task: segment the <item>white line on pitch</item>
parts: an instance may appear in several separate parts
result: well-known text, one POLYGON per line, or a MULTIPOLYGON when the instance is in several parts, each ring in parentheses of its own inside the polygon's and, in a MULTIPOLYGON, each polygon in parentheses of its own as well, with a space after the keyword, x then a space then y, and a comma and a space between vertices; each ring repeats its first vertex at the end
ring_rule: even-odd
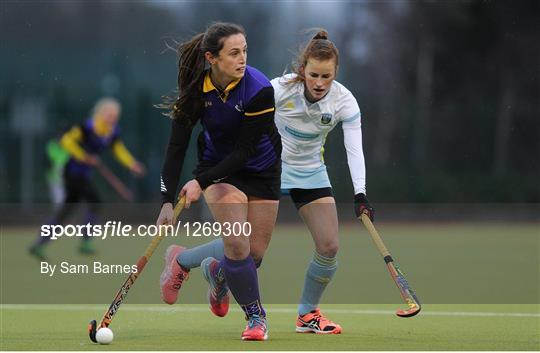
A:
MULTIPOLYGON (((56 311, 102 311, 107 305, 97 305, 51 304, 1 304, 0 310, 23 310, 56 311)), ((427 316, 481 317, 540 317, 540 313, 519 313, 497 312, 475 312, 431 311, 423 310, 420 315, 427 316)), ((174 307, 156 306, 132 305, 122 306, 121 311, 174 313, 183 312, 205 312, 209 310, 207 307, 197 306, 199 307, 178 306, 174 307)), ((328 308, 323 311, 329 313, 363 315, 394 315, 395 311, 387 310, 337 309, 328 308)), ((295 309, 269 307, 269 312, 282 313, 296 313, 295 309)), ((242 311, 238 308, 231 308, 230 311, 237 312, 242 311)))

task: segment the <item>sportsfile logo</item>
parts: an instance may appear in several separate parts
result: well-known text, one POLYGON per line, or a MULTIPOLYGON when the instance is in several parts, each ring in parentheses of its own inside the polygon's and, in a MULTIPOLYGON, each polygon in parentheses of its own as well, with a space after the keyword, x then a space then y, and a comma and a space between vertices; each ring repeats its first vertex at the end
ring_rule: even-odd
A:
POLYGON ((108 221, 104 224, 92 224, 88 223, 84 225, 41 225, 40 235, 43 237, 50 237, 51 241, 63 237, 88 237, 104 239, 111 237, 144 237, 148 236, 152 237, 159 236, 179 236, 180 226, 176 227, 172 225, 140 225, 135 228, 129 224, 124 224, 120 221, 108 221))
POLYGON ((140 225, 136 227, 129 224, 124 224, 120 221, 108 221, 104 224, 92 224, 88 223, 84 225, 42 225, 40 233, 41 237, 49 237, 52 241, 62 237, 87 237, 105 239, 109 237, 129 238, 132 237, 148 237, 162 236, 177 237, 183 234, 190 237, 247 236, 251 235, 252 228, 250 222, 225 222, 221 223, 217 222, 184 222, 186 223, 178 222, 177 226, 173 225, 140 225))

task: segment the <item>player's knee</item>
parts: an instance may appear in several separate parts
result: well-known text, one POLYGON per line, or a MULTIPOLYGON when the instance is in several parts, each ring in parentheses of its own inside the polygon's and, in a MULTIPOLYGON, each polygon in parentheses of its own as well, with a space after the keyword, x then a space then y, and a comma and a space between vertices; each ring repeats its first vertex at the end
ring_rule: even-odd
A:
POLYGON ((328 241, 330 242, 325 242, 318 247, 317 251, 320 255, 331 258, 336 257, 339 250, 339 243, 336 241, 328 241))
POLYGON ((225 256, 233 260, 239 260, 244 259, 250 255, 250 246, 249 241, 242 241, 240 237, 231 237, 226 240, 224 244, 225 256))

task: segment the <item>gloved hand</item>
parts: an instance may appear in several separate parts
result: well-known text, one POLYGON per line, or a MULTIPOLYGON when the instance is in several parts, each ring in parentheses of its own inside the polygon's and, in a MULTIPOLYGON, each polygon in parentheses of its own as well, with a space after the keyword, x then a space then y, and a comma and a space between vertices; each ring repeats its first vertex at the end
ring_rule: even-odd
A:
POLYGON ((355 214, 357 218, 361 218, 362 213, 366 213, 372 222, 374 221, 374 216, 375 210, 370 204, 365 194, 361 193, 354 195, 354 208, 355 214))

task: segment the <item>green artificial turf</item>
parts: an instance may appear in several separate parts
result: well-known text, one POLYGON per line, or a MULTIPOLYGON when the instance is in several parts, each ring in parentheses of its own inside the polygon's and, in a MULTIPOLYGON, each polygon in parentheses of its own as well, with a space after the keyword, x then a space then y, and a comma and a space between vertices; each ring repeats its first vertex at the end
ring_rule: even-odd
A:
MULTIPOLYGON (((294 333, 295 310, 302 286, 305 269, 312 255, 313 246, 306 227, 299 225, 278 225, 259 274, 262 297, 269 314, 270 338, 268 342, 241 342, 239 338, 245 322, 235 303, 226 319, 213 317, 205 305, 206 285, 198 269, 193 270, 189 280, 182 289, 179 304, 172 307, 160 304, 159 277, 163 264, 163 252, 169 244, 176 243, 191 246, 208 240, 200 238, 169 238, 164 240, 131 290, 111 326, 116 338, 110 346, 91 344, 85 328, 91 319, 99 319, 126 277, 122 274, 98 275, 94 274, 46 276, 40 273, 40 262, 28 255, 27 248, 34 239, 37 228, 0 228, 1 274, 1 350, 491 350, 540 350, 539 262, 540 234, 538 224, 497 224, 477 223, 441 224, 376 224, 387 246, 425 306, 417 317, 407 319, 399 318, 392 313, 403 306, 400 296, 366 230, 357 223, 340 226, 339 270, 325 293, 322 308, 330 318, 343 326, 344 332, 337 337, 294 333)), ((46 250, 50 263, 90 264, 94 261, 117 264, 133 264, 142 254, 150 238, 94 240, 98 254, 92 258, 77 254, 78 239, 62 239, 52 242, 46 250)))
POLYGON ((102 307, 95 305, 85 307, 81 305, 49 305, 43 306, 13 306, 2 309, 2 350, 236 350, 421 350, 536 350, 540 349, 538 306, 530 305, 427 305, 417 317, 407 319, 399 318, 391 313, 393 307, 388 305, 328 305, 323 307, 329 316, 343 326, 343 334, 330 336, 310 334, 298 334, 294 332, 295 313, 293 305, 272 305, 268 307, 270 333, 268 342, 242 342, 239 336, 245 324, 241 313, 236 309, 224 318, 213 317, 205 305, 177 305, 173 307, 152 305, 124 305, 110 327, 116 335, 113 344, 106 346, 93 343, 88 338, 86 327, 87 321, 100 315, 102 307), (536 316, 514 317, 506 315, 518 313, 536 314, 536 316), (503 316, 479 316, 498 313, 503 316), (468 313, 473 316, 453 316, 468 313))

